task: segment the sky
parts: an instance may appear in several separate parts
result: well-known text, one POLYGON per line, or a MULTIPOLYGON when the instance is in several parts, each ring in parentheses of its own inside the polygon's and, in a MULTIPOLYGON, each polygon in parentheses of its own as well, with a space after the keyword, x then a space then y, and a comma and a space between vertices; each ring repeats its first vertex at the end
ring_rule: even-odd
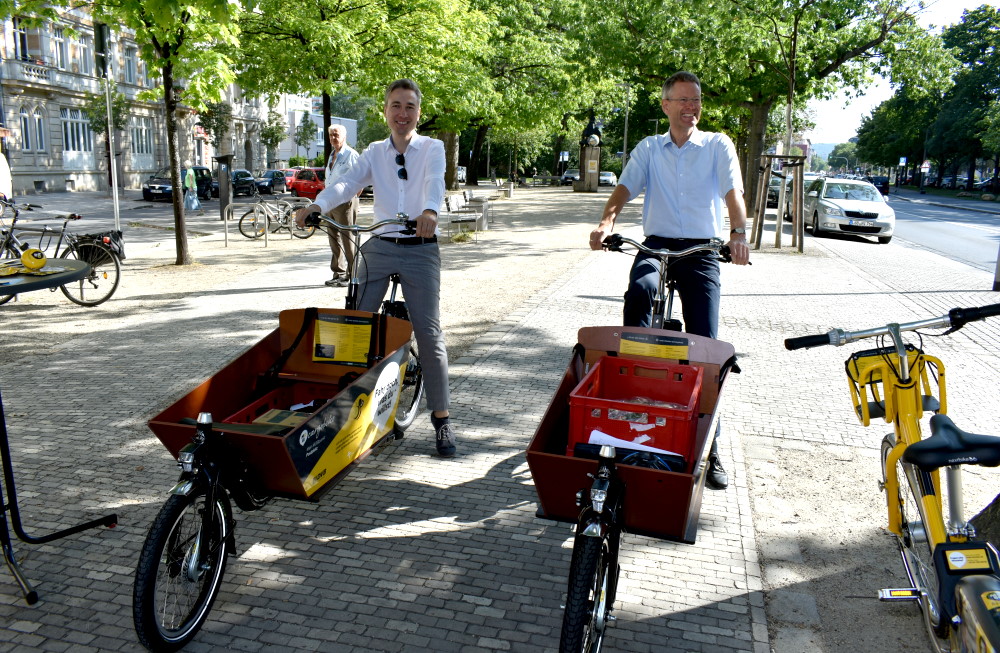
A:
MULTIPOLYGON (((863 117, 869 116, 880 103, 890 98, 893 92, 888 82, 881 78, 862 96, 848 101, 846 94, 839 94, 829 101, 812 101, 809 106, 815 111, 816 128, 805 135, 815 144, 824 143, 836 144, 846 142, 855 135, 863 117)), ((959 22, 965 9, 971 9, 984 5, 1000 6, 1000 0, 926 0, 928 6, 918 19, 922 25, 939 33, 943 27, 959 22)))

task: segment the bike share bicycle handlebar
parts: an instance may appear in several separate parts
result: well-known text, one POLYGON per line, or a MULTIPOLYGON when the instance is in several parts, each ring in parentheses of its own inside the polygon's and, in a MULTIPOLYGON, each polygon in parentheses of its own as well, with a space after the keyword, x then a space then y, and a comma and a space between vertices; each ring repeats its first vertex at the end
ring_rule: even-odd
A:
POLYGON ((322 228, 332 226, 339 230, 357 233, 371 232, 384 226, 394 225, 403 227, 398 233, 405 235, 412 235, 416 233, 417 222, 404 213, 397 213, 395 218, 379 221, 369 226, 349 225, 339 223, 319 212, 315 212, 308 215, 304 220, 305 226, 316 226, 322 228))
POLYGON ((677 258, 700 252, 710 252, 719 254, 719 259, 725 262, 732 262, 730 249, 720 238, 712 238, 707 243, 696 245, 677 251, 652 249, 639 242, 616 233, 606 237, 602 244, 603 248, 612 251, 622 252, 622 245, 627 244, 644 253, 664 259, 673 257, 677 258))
POLYGON ((994 316, 1000 315, 1000 304, 993 304, 980 307, 954 308, 945 316, 906 323, 886 325, 863 330, 852 331, 836 328, 824 334, 817 334, 785 339, 785 349, 792 350, 828 345, 840 346, 863 339, 884 335, 890 335, 894 332, 914 331, 923 328, 950 328, 949 333, 962 328, 968 323, 994 316))

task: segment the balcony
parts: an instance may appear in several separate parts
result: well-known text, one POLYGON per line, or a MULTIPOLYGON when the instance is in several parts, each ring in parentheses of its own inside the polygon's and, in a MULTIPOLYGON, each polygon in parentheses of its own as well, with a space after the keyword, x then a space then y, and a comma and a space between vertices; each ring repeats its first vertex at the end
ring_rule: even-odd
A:
POLYGON ((33 57, 18 59, 5 59, 2 64, 2 74, 5 85, 39 88, 47 87, 51 90, 63 89, 77 92, 94 94, 102 92, 99 80, 95 77, 57 68, 44 58, 37 58, 33 57))

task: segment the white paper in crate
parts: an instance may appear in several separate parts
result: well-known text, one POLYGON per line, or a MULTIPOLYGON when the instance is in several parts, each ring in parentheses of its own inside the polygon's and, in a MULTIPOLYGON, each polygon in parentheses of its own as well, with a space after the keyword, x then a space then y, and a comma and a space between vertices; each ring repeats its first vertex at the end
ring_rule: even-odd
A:
POLYGON ((623 448, 646 452, 679 455, 675 452, 663 449, 652 447, 640 443, 650 439, 649 436, 642 435, 636 438, 634 442, 614 437, 595 429, 589 435, 588 443, 596 445, 610 445, 619 448, 623 448))

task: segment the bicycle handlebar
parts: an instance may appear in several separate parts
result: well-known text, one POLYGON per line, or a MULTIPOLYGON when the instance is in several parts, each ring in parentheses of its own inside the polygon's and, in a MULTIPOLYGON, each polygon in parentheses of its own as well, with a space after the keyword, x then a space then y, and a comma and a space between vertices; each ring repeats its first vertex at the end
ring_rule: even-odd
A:
POLYGON ((848 331, 836 328, 825 334, 818 334, 789 338, 784 341, 785 349, 792 350, 827 345, 840 346, 863 339, 884 335, 891 335, 894 329, 899 332, 912 331, 923 328, 949 328, 953 331, 960 329, 969 323, 1000 315, 1000 304, 992 304, 980 307, 954 308, 945 316, 906 323, 886 325, 858 331, 848 331))
POLYGON ((402 213, 397 213, 395 218, 379 221, 369 226, 351 225, 347 225, 339 223, 317 211, 308 215, 305 219, 305 226, 332 226, 339 230, 355 233, 360 233, 371 232, 385 226, 395 225, 405 227, 397 233, 408 235, 416 234, 417 221, 409 219, 409 215, 402 213))
POLYGON ((730 248, 719 238, 712 238, 707 243, 696 245, 677 251, 652 249, 639 242, 616 233, 606 237, 602 244, 603 248, 609 251, 622 251, 622 245, 630 245, 642 252, 663 259, 681 257, 700 252, 708 252, 717 253, 723 262, 731 262, 730 248))

